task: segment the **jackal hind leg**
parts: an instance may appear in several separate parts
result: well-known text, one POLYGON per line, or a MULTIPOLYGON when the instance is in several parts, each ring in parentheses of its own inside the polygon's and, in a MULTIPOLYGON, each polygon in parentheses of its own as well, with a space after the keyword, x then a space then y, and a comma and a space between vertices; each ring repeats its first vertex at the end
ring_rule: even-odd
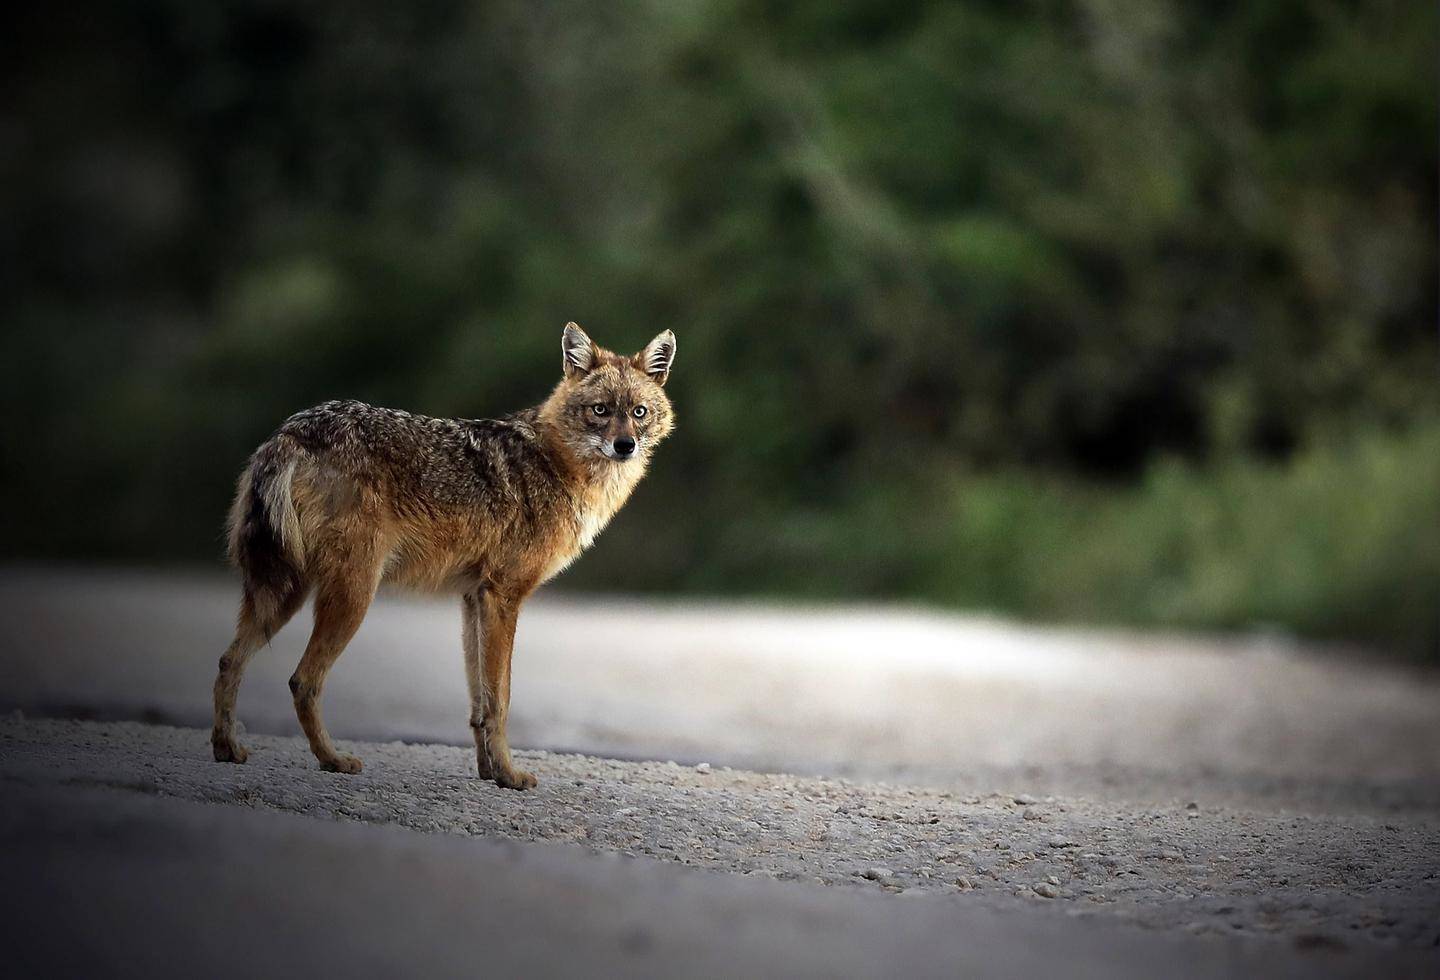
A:
POLYGON ((242 600, 235 637, 220 659, 214 690, 214 718, 211 741, 215 761, 244 764, 248 757, 248 752, 235 737, 235 704, 246 667, 256 651, 287 623, 304 602, 305 590, 297 586, 283 595, 276 593, 257 594, 256 590, 248 588, 242 600))
POLYGON ((360 626, 373 599, 379 577, 379 567, 373 562, 352 563, 349 574, 333 574, 317 584, 314 606, 314 627, 303 656, 289 682, 299 722, 323 770, 353 774, 361 772, 362 761, 354 755, 338 753, 323 723, 320 700, 326 677, 360 626))
POLYGON ((463 601, 463 635, 467 678, 471 700, 470 723, 476 743, 478 772, 481 778, 492 780, 502 787, 519 790, 534 788, 538 782, 536 776, 513 765, 506 731, 510 693, 510 672, 514 637, 520 600, 502 596, 491 590, 479 590, 465 595, 463 601))

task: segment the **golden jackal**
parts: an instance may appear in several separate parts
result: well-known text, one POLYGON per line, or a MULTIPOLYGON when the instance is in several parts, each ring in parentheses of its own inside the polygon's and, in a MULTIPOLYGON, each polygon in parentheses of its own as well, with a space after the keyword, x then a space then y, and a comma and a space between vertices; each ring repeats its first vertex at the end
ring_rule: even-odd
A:
POLYGON ((359 773, 361 760, 337 752, 323 724, 319 700, 326 675, 355 634, 382 580, 427 590, 451 590, 462 595, 464 655, 480 776, 522 790, 537 784, 534 776, 513 766, 506 733, 513 637, 520 605, 537 586, 560 572, 588 547, 638 484, 653 448, 673 429, 672 408, 662 389, 672 368, 677 342, 667 329, 635 356, 622 356, 599 348, 572 322, 562 332, 562 379, 543 404, 496 420, 435 419, 349 401, 329 402, 292 416, 254 453, 241 477, 230 517, 229 555, 243 574, 244 591, 235 639, 221 658, 214 693, 214 759, 243 764, 247 754, 234 735, 234 704, 248 658, 290 619, 313 590, 315 627, 290 684, 299 722, 324 770, 359 773))

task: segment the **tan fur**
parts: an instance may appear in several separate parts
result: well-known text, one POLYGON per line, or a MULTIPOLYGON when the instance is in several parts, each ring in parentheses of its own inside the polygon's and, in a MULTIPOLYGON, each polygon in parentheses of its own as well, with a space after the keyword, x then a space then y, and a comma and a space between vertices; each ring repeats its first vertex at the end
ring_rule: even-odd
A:
POLYGON ((360 760, 337 752, 324 727, 319 702, 326 675, 358 628, 380 583, 462 595, 464 649, 479 773, 503 786, 528 789, 536 779, 512 765, 506 733, 513 635, 520 607, 534 589, 572 563, 614 516, 643 476, 651 451, 673 428, 672 409, 661 387, 673 366, 675 338, 668 330, 631 358, 597 348, 578 326, 569 324, 562 338, 562 379, 543 405, 496 420, 436 420, 352 402, 331 402, 292 416, 255 454, 240 480, 229 520, 231 556, 246 577, 236 638, 222 658, 215 688, 214 755, 220 761, 244 762, 246 753, 234 737, 234 701, 247 659, 314 594, 315 626, 291 683, 297 716, 323 768, 358 773, 360 760))

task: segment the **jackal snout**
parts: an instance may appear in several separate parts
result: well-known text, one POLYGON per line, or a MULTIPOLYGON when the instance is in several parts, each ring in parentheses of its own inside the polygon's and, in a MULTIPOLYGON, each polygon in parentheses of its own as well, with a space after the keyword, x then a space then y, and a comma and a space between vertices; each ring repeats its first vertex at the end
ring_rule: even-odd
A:
POLYGON ((623 460, 631 458, 637 450, 636 428, 628 413, 617 417, 615 422, 607 427, 603 449, 608 457, 623 460))

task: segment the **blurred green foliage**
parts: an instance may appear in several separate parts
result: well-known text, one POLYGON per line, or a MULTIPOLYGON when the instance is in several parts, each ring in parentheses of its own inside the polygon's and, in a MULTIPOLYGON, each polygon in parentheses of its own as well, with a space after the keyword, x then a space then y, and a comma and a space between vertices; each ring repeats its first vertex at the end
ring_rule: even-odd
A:
POLYGON ((0 121, 0 284, 4 542, 12 555, 167 559, 216 555, 229 487, 247 452, 292 410, 348 395, 434 414, 493 415, 540 400, 557 372, 559 325, 574 317, 606 345, 636 348, 664 326, 680 335, 673 389, 681 426, 635 503, 566 583, 598 588, 911 598, 1073 620, 1291 629, 1440 658, 1437 426, 1437 5, 1429 2, 1078 0, 1074 2, 464 2, 91 2, 10 12, 0 65, 6 98, 0 121))
POLYGON ((829 510, 767 513, 743 532, 760 544, 726 541, 714 550, 720 558, 675 584, 676 588, 718 589, 737 579, 769 592, 821 597, 838 593, 914 599, 1009 611, 1035 620, 1082 620, 1166 627, 1267 628, 1378 644, 1395 651, 1426 652, 1435 641, 1435 588, 1440 571, 1440 424, 1404 434, 1305 449, 1283 465, 1238 459, 1203 468, 1171 458, 1157 460, 1138 483, 1117 489, 1017 470, 962 477, 897 498, 876 485, 857 486, 840 523, 829 510))

